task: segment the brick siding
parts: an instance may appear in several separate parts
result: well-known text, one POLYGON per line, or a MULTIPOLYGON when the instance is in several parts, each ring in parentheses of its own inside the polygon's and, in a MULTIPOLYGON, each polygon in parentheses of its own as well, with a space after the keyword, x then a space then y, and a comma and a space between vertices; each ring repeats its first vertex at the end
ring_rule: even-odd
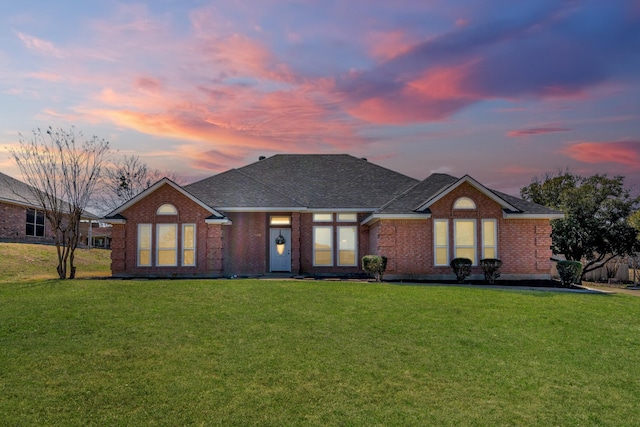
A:
POLYGON ((44 237, 26 236, 26 214, 27 208, 20 205, 0 202, 0 240, 9 242, 32 243, 40 243, 53 244, 55 240, 54 235, 51 230, 51 226, 45 217, 45 233, 44 237))

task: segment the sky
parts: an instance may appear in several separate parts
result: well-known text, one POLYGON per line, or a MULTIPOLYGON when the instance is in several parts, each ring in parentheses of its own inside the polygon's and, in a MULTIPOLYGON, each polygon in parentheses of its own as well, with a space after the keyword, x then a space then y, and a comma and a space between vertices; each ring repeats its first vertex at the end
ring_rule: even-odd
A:
POLYGON ((468 174, 488 187, 515 195, 535 177, 566 170, 585 176, 601 173, 626 176, 626 184, 640 192, 640 2, 636 0, 481 0, 259 0, 54 1, 3 1, 0 17, 0 171, 21 179, 8 150, 38 127, 74 128, 109 141, 114 155, 137 155, 150 167, 174 172, 188 183, 280 153, 348 153, 421 180, 438 171, 460 177, 468 174))

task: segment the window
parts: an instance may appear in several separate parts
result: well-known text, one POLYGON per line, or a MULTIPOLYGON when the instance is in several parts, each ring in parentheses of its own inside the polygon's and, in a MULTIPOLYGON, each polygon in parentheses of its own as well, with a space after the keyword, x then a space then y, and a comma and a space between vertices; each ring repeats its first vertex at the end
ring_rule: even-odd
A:
POLYGON ((482 219, 482 237, 483 241, 482 250, 482 258, 497 258, 497 234, 496 219, 482 219))
POLYGON ((337 214, 337 220, 340 222, 356 222, 357 220, 357 214, 355 213, 341 213, 337 214))
POLYGON ((467 197, 462 197, 458 199, 457 199, 454 204, 454 209, 476 209, 476 205, 474 201, 467 197))
POLYGON ((195 255, 195 224, 183 224, 182 229, 182 266, 196 266, 195 255))
POLYGON ((313 266, 329 266, 333 265, 333 227, 322 227, 318 226, 313 228, 313 266))
POLYGON ((151 229, 152 231, 151 224, 138 224, 138 257, 137 266, 152 266, 151 255, 151 244, 152 242, 151 229))
POLYGON ((314 213, 313 216, 313 221, 316 222, 332 222, 333 220, 333 214, 331 213, 314 213))
POLYGON ((461 257, 470 259, 473 265, 477 265, 476 254, 476 221, 469 219, 459 219, 454 221, 454 257, 459 258, 461 257))
POLYGON ((157 224, 157 266, 177 266, 177 224, 157 224))
POLYGON ((357 265, 356 245, 357 233, 357 227, 353 226, 343 226, 337 227, 338 235, 338 266, 353 266, 357 265))
POLYGON ((448 220, 434 220, 434 261, 436 266, 449 266, 449 243, 448 220))
POLYGON ((275 226, 290 226, 291 224, 291 217, 287 216, 271 216, 270 219, 270 225, 275 226))
POLYGON ((26 226, 25 233, 27 236, 40 237, 44 237, 45 233, 45 219, 44 212, 33 209, 26 209, 26 226))
POLYGON ((177 215, 177 210, 174 205, 168 204, 162 204, 157 210, 157 215, 177 215))

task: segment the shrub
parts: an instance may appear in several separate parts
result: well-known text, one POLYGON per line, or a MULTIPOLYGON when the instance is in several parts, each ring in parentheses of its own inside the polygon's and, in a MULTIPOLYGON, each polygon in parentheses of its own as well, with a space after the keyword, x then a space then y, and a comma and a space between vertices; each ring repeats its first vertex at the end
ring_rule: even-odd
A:
POLYGON ((369 274, 375 277, 376 281, 378 282, 382 281, 383 276, 386 269, 387 263, 387 258, 383 256, 377 255, 365 255, 362 259, 363 270, 369 274))
POLYGON ((480 259, 480 265, 484 273, 485 279, 487 281, 492 285, 499 276, 500 278, 500 269, 502 265, 502 260, 490 258, 480 259))
POLYGON ((561 280, 563 287, 570 287, 574 283, 579 283, 582 271, 582 263, 578 261, 561 260, 557 262, 557 270, 561 280))
POLYGON ((470 275, 470 271, 472 263, 471 259, 465 258, 455 258, 449 263, 454 272, 459 283, 464 282, 465 278, 470 275))

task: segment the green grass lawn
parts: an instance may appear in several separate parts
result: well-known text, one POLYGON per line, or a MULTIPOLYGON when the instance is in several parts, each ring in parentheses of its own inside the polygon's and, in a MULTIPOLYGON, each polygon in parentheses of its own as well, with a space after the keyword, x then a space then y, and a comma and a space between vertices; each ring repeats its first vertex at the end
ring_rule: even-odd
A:
POLYGON ((0 283, 0 418, 2 425, 239 425, 354 425, 378 426, 401 425, 521 425, 532 426, 639 425, 640 409, 640 298, 551 292, 529 292, 450 287, 309 281, 223 280, 146 281, 88 280, 65 281, 51 280, 0 283))
MULTIPOLYGON (((55 246, 49 245, 13 243, 0 243, 0 282, 30 280, 35 278, 42 279, 59 278, 56 271, 57 263, 57 255, 55 246)), ((75 253, 75 263, 77 267, 77 277, 82 278, 101 276, 110 276, 110 250, 96 249, 86 249, 78 248, 75 253)))

